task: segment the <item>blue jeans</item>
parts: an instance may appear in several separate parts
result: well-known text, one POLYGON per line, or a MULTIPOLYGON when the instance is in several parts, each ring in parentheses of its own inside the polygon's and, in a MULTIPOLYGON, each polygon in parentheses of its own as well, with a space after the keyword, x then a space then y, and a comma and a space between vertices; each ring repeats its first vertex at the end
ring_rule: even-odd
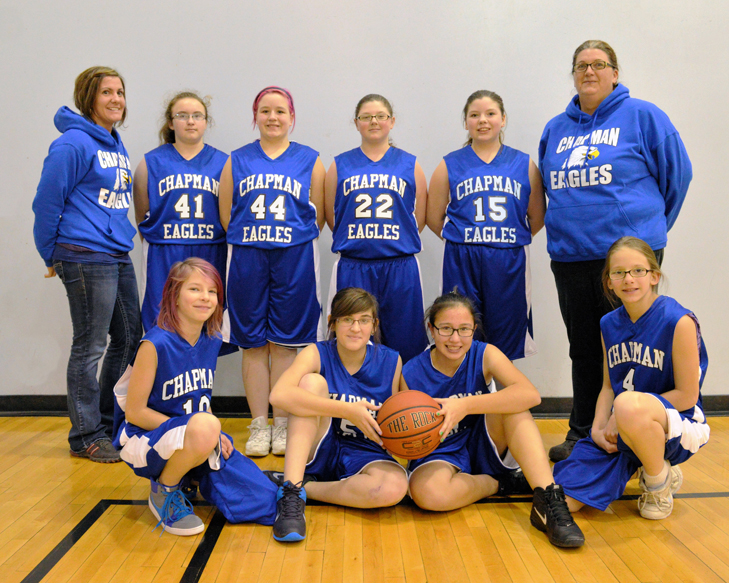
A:
POLYGON ((53 266, 66 289, 73 327, 73 339, 67 372, 67 403, 72 426, 68 438, 71 449, 78 453, 102 438, 110 438, 112 433, 114 405, 113 388, 134 355, 141 336, 141 320, 137 285, 133 264, 120 264, 79 263, 56 261, 53 266), (106 349, 106 354, 98 381, 98 364, 106 349))

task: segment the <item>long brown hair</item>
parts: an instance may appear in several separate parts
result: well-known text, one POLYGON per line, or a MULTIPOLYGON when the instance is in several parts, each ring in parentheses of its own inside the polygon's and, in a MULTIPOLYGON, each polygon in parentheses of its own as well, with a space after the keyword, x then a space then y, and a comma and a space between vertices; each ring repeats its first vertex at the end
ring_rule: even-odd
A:
POLYGON ((348 287, 338 291, 334 297, 331 304, 331 309, 328 321, 328 334, 330 338, 334 338, 334 329, 337 319, 364 312, 371 311, 374 319, 374 325, 372 333, 375 342, 380 343, 380 335, 378 315, 378 302, 374 295, 360 288, 348 287))

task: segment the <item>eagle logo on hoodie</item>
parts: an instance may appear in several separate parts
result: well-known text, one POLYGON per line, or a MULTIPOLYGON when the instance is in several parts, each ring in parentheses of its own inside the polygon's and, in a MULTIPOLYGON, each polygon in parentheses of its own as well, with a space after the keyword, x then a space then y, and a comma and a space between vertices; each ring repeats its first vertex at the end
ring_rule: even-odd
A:
POLYGON ((593 160, 599 156, 599 150, 594 146, 589 146, 585 145, 583 146, 579 146, 573 149, 570 154, 569 159, 562 165, 562 169, 585 166, 585 160, 593 160))

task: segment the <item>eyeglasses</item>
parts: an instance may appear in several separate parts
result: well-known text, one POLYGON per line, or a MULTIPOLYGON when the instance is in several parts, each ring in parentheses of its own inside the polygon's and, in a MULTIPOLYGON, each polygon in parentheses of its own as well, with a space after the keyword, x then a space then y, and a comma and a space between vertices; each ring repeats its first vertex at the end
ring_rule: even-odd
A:
POLYGON ((356 119, 364 123, 370 123, 373 118, 380 122, 382 122, 390 118, 392 116, 382 113, 374 115, 365 115, 356 117, 356 119))
POLYGON ((357 323, 362 327, 372 325, 374 322, 374 318, 367 316, 365 316, 359 319, 355 319, 351 317, 346 317, 338 318, 337 321, 342 325, 346 327, 350 327, 357 323))
POLYGON ((618 270, 610 272, 609 276, 611 280, 621 280, 625 278, 629 274, 635 278, 641 278, 646 276, 650 272, 655 270, 642 268, 634 268, 630 270, 618 270))
POLYGON ((206 120, 206 114, 198 112, 191 114, 185 112, 181 112, 173 115, 172 117, 177 120, 187 121, 191 116, 194 121, 198 122, 201 121, 206 120))
POLYGON ((456 328, 450 326, 446 326, 438 327, 434 325, 432 326, 437 330, 439 335, 443 337, 452 337, 454 333, 458 333, 458 337, 465 338, 472 337, 474 333, 475 329, 466 327, 456 328))
POLYGON ((597 60, 591 63, 580 63, 576 64, 573 68, 573 72, 584 73, 589 66, 593 71, 597 71, 604 70, 607 66, 615 69, 614 65, 602 60, 597 60))

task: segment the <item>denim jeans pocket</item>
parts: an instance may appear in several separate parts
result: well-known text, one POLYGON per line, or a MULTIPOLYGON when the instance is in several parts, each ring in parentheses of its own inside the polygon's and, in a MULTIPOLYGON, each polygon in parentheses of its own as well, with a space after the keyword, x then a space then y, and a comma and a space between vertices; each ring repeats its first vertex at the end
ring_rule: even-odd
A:
POLYGON ((53 263, 53 267, 57 275, 62 282, 65 283, 63 267, 63 265, 61 261, 57 261, 53 263))
POLYGON ((59 278, 64 285, 73 284, 81 279, 81 269, 79 268, 80 264, 72 263, 61 261, 56 261, 53 266, 59 278), (64 270, 64 264, 69 269, 64 270))

